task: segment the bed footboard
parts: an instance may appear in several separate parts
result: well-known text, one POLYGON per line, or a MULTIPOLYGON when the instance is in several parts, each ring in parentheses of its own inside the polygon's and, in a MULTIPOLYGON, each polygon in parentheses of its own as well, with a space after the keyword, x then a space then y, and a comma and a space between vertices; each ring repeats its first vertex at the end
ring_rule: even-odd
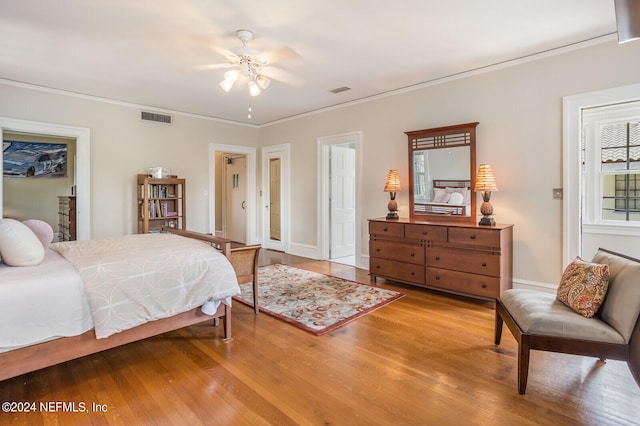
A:
POLYGON ((226 341, 230 336, 231 328, 231 307, 221 303, 213 317, 202 313, 199 307, 175 316, 149 322, 131 329, 120 332, 104 339, 96 339, 94 329, 77 336, 60 338, 50 341, 7 352, 0 353, 0 365, 4 365, 0 372, 0 381, 13 377, 116 347, 209 320, 223 319, 224 325, 224 335, 226 341))

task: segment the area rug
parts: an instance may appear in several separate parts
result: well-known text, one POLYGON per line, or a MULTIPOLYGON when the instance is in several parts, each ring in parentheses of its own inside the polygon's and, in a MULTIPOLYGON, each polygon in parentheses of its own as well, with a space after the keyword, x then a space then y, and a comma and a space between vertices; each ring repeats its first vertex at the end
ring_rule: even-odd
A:
MULTIPOLYGON (((260 266, 258 270, 259 303, 260 311, 294 325, 316 335, 321 335, 334 330, 405 295, 400 292, 378 288, 339 278, 305 270, 282 264, 260 266)), ((253 308, 253 298, 252 283, 241 284, 241 295, 234 297, 239 301, 253 308)))

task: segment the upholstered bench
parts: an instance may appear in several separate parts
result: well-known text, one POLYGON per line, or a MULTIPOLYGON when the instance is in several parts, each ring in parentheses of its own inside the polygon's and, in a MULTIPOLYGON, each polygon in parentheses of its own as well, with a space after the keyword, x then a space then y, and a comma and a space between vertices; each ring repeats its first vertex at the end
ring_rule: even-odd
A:
POLYGON ((503 321, 508 326, 518 343, 518 390, 520 394, 525 394, 527 382, 530 350, 539 350, 598 357, 604 359, 626 360, 636 382, 640 384, 640 260, 635 259, 600 248, 591 262, 609 265, 609 280, 605 298, 600 308, 593 317, 585 317, 557 299, 556 295, 532 290, 514 289, 505 291, 496 304, 495 331, 495 345, 500 344, 503 321))

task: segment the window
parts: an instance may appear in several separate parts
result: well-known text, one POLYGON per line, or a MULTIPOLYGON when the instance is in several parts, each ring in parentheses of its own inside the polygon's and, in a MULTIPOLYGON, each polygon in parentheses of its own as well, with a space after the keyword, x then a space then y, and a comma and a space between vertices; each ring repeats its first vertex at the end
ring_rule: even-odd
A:
POLYGON ((427 190, 427 180, 425 172, 425 160, 426 152, 422 151, 418 152, 414 155, 414 197, 418 199, 428 199, 429 197, 427 190))
POLYGON ((583 121, 583 172, 584 222, 588 224, 614 224, 640 226, 640 105, 636 103, 628 103, 595 108, 584 112, 583 121))
POLYGON ((628 122, 605 124, 600 127, 600 152, 602 191, 602 211, 601 216, 603 220, 632 221, 640 222, 640 122, 628 122))

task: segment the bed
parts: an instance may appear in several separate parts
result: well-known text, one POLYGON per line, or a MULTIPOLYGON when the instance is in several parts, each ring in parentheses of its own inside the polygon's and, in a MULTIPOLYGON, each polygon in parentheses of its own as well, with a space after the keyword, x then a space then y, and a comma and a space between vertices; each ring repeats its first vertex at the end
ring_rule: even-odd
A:
POLYGON ((0 252, 3 262, 0 267, 0 342, 0 381, 8 378, 208 320, 216 326, 223 320, 225 340, 231 337, 231 298, 240 292, 235 272, 230 262, 231 250, 230 241, 199 233, 175 229, 168 229, 159 234, 140 234, 96 240, 54 243, 44 250, 43 260, 38 265, 14 267, 4 264, 9 260, 0 240, 0 252))
POLYGON ((452 179, 448 180, 438 179, 434 179, 432 185, 431 196, 430 200, 416 200, 414 203, 415 212, 445 215, 456 215, 471 216, 470 199, 472 193, 470 187, 471 183, 469 179, 452 179))

